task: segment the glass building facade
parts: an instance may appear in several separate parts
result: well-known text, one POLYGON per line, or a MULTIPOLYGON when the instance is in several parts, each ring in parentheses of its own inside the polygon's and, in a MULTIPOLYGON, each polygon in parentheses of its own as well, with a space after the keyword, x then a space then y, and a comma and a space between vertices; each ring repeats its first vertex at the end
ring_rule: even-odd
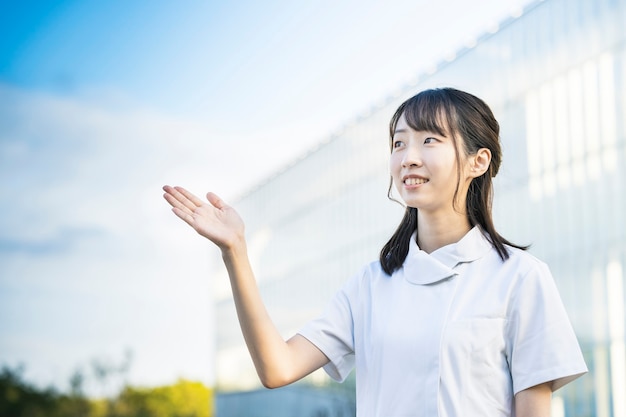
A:
MULTIPOLYGON (((388 121, 403 100, 426 88, 448 86, 459 88, 486 99, 500 122, 504 156, 502 168, 495 181, 494 218, 500 233, 517 244, 532 244, 530 251, 550 265, 585 355, 590 373, 555 393, 553 416, 626 416, 626 340, 625 336, 626 204, 626 0, 545 0, 530 4, 520 14, 501 23, 499 28, 468 45, 357 119, 279 173, 266 180, 235 203, 247 226, 250 255, 268 311, 285 337, 289 337, 308 320, 318 315, 337 289, 365 263, 378 257, 378 253, 399 222, 404 209, 387 198, 389 184, 388 161, 388 121)), ((216 375, 218 392, 244 391, 260 387, 239 328, 226 276, 222 276, 216 289, 217 334, 216 375)), ((319 385, 327 380, 320 370, 308 380, 319 385)), ((215 275, 226 275, 217 259, 215 275)))

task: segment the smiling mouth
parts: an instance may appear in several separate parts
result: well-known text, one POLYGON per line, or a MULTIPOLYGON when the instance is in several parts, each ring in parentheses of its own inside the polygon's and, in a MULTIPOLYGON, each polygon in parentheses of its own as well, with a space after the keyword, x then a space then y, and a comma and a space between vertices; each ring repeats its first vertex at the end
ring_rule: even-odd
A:
POLYGON ((404 184, 409 186, 423 184, 429 181, 427 180, 429 179, 419 178, 408 178, 404 180, 404 184))

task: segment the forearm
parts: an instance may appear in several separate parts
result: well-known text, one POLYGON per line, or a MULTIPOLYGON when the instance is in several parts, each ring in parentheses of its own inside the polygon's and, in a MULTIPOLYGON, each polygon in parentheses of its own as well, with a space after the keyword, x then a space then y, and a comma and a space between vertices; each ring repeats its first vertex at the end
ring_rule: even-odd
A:
POLYGON ((222 251, 223 259, 229 275, 237 313, 243 335, 257 372, 263 384, 267 387, 277 387, 296 381, 322 364, 308 363, 299 350, 303 346, 293 346, 292 340, 286 342, 280 334, 272 321, 262 300, 247 254, 245 243, 237 244, 233 249, 222 251))

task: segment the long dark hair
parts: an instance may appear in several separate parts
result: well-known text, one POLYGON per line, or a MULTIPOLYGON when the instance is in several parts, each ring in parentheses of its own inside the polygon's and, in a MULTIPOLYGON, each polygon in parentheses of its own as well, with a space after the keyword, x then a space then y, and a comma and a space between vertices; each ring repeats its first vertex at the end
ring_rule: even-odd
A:
MULTIPOLYGON (((456 202, 459 189, 461 160, 457 144, 457 136, 462 138, 463 151, 468 155, 475 154, 480 148, 488 148, 491 153, 491 160, 488 170, 482 175, 472 180, 467 193, 466 210, 471 227, 478 225, 504 262, 510 256, 505 245, 527 250, 527 246, 518 246, 506 240, 496 232, 492 217, 492 204, 493 194, 492 179, 497 173, 501 163, 502 155, 499 137, 499 125, 492 112, 484 101, 468 93, 451 88, 440 88, 423 91, 401 104, 392 117, 390 123, 390 148, 399 118, 403 115, 408 125, 416 131, 430 131, 444 136, 450 134, 455 145, 457 156, 457 183, 453 201, 456 202)), ((417 229, 417 208, 407 207, 402 221, 390 239, 380 251, 380 260, 383 270, 390 275, 402 266, 408 253, 411 236, 417 229)), ((387 197, 393 200, 391 195, 393 184, 391 179, 387 197)))

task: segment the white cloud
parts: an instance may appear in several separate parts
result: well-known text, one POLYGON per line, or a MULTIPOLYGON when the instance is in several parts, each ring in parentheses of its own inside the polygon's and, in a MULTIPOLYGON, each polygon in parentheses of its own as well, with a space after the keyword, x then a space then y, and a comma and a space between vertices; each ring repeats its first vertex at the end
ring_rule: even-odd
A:
MULTIPOLYGON (((212 377, 211 305, 212 301, 209 256, 210 246, 173 215, 162 198, 161 185, 171 181, 202 190, 210 181, 227 191, 241 185, 241 179, 223 173, 232 168, 234 142, 217 142, 209 129, 200 124, 140 109, 126 108, 122 111, 75 100, 26 92, 1 86, 4 103, 13 103, 1 108, 0 152, 2 184, 0 188, 0 211, 2 226, 0 245, 0 326, 4 329, 0 349, 3 360, 13 364, 25 362, 28 373, 42 383, 64 384, 73 369, 99 355, 119 355, 127 346, 136 354, 131 376, 142 383, 168 382, 181 375, 210 381, 212 377)), ((240 175, 246 179, 251 164, 243 163, 240 175)))
POLYGON ((0 326, 4 333, 0 345, 0 355, 6 364, 26 363, 28 377, 42 384, 66 385, 70 374, 77 366, 88 367, 90 360, 100 356, 118 358, 127 347, 134 352, 131 380, 143 384, 166 383, 180 376, 213 381, 212 302, 212 280, 208 254, 213 248, 173 215, 162 197, 161 186, 167 183, 183 185, 200 195, 211 189, 231 201, 309 147, 322 132, 292 122, 252 135, 234 129, 228 132, 215 132, 201 123, 167 115, 121 100, 76 99, 0 86, 0 178, 0 326))

